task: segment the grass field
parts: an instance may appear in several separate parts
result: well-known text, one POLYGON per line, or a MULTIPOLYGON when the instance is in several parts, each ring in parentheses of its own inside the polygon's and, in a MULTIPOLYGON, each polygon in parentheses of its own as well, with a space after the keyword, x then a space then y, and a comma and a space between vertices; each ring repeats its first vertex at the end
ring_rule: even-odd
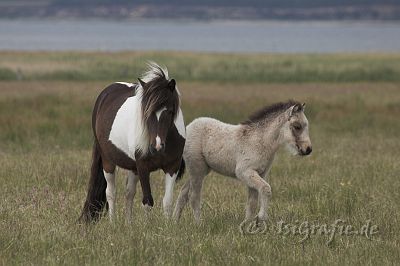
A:
MULTIPOLYGON (((98 53, 2 53, 0 58, 0 265, 86 264, 101 265, 200 264, 204 265, 271 264, 321 265, 332 264, 392 265, 400 262, 400 119, 400 55, 234 55, 143 53, 102 54, 98 53), (268 230, 261 234, 241 234, 237 228, 244 216, 247 189, 237 181, 213 173, 206 179, 203 194, 203 222, 197 226, 194 222, 190 209, 186 209, 179 225, 167 220, 162 215, 161 202, 164 189, 162 172, 153 173, 151 180, 156 206, 147 218, 140 206, 141 192, 139 188, 135 199, 133 224, 124 224, 124 170, 117 172, 117 219, 114 225, 105 218, 91 228, 75 224, 84 201, 89 170, 92 139, 90 116, 94 100, 103 87, 115 80, 134 80, 143 69, 144 59, 154 59, 170 66, 170 74, 177 79, 182 96, 184 117, 187 123, 199 116, 211 116, 234 124, 245 119, 249 113, 263 105, 292 98, 307 103, 306 114, 310 122, 310 133, 313 144, 313 155, 304 159, 279 152, 268 180, 273 190, 269 208, 268 230), (377 233, 368 238, 360 235, 338 235, 328 244, 329 236, 317 234, 302 242, 304 235, 279 233, 279 221, 296 226, 305 221, 315 224, 332 224, 337 218, 358 229, 368 221, 377 227, 377 233), (127 69, 122 74, 115 69, 127 69)), ((175 199, 186 177, 176 185, 175 199)))

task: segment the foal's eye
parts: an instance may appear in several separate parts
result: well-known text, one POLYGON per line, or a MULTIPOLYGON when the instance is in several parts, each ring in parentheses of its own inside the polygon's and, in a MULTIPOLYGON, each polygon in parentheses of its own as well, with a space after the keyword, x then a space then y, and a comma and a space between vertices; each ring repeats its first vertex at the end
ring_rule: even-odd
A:
POLYGON ((294 124, 293 127, 296 131, 298 131, 302 129, 302 126, 299 124, 294 124))

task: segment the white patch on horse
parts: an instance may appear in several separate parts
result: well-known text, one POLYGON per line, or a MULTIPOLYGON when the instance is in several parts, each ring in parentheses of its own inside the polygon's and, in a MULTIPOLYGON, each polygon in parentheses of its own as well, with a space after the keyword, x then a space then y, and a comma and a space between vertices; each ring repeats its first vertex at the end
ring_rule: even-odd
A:
POLYGON ((136 95, 128 98, 121 106, 114 119, 109 136, 109 140, 119 149, 132 159, 135 160, 135 154, 136 150, 140 150, 143 154, 147 154, 149 146, 149 140, 147 128, 143 125, 141 108, 142 88, 138 87, 136 90, 136 95))
POLYGON ((158 122, 163 111, 168 110, 166 109, 168 108, 164 107, 162 108, 156 112, 156 115, 158 122))
POLYGON ((176 127, 179 134, 185 139, 186 139, 186 130, 185 128, 183 114, 180 108, 179 109, 177 115, 177 116, 174 122, 175 126, 176 127))
POLYGON ((174 173, 171 177, 171 175, 167 173, 165 176, 165 192, 163 200, 163 207, 165 216, 169 217, 170 216, 172 211, 173 197, 173 193, 175 182, 177 175, 177 173, 174 173))
POLYGON ((106 197, 109 207, 109 216, 111 221, 113 221, 114 217, 115 207, 116 189, 115 184, 115 174, 113 173, 107 173, 107 172, 103 170, 104 175, 107 183, 106 192, 106 197))
POLYGON ((156 147, 155 147, 158 152, 161 148, 161 140, 159 136, 157 134, 156 139, 156 147))
POLYGON ((116 83, 124 85, 128 87, 132 87, 136 85, 135 84, 126 82, 114 82, 116 83))

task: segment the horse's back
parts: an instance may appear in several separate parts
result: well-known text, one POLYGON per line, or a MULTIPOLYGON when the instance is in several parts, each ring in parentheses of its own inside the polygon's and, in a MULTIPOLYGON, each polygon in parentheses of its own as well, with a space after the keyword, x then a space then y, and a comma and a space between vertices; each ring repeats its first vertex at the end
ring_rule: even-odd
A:
MULTIPOLYGON (((93 118, 95 118, 103 109, 113 107, 121 107, 122 103, 126 101, 126 99, 135 95, 135 84, 122 82, 116 82, 111 84, 104 89, 100 93, 97 97, 96 102, 93 109, 93 118)), ((95 124, 93 122, 93 127, 95 124)))
POLYGON ((135 91, 134 86, 136 85, 129 83, 117 82, 112 84, 111 84, 101 91, 101 92, 97 98, 93 109, 92 116, 92 125, 94 132, 96 126, 97 118, 102 116, 106 114, 114 118, 121 105, 127 100, 127 98, 131 97, 135 95, 135 91))

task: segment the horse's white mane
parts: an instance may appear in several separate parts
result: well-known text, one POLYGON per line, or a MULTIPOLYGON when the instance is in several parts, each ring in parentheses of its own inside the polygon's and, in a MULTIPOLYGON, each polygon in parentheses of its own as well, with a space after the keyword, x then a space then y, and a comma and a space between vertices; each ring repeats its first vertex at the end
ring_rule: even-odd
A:
MULTIPOLYGON (((136 116, 135 115, 133 119, 134 119, 133 123, 136 125, 136 129, 133 131, 134 135, 133 139, 135 140, 134 147, 134 148, 142 153, 142 156, 147 154, 149 149, 149 138, 147 128, 143 123, 142 115, 141 110, 141 101, 143 92, 143 88, 139 85, 136 89, 135 101, 134 105, 136 116)), ((131 151, 131 153, 135 154, 135 151, 131 151)))
MULTIPOLYGON (((166 66, 161 66, 155 62, 153 61, 148 61, 147 63, 147 67, 148 67, 147 71, 142 74, 141 79, 142 80, 146 83, 151 81, 158 77, 163 76, 164 76, 166 80, 169 80, 169 74, 168 70, 166 66)), ((181 96, 180 92, 177 86, 176 85, 176 90, 179 96, 181 96)), ((141 87, 140 85, 139 83, 139 87, 141 87)))
POLYGON ((163 67, 152 61, 148 61, 147 66, 148 66, 148 70, 145 72, 141 78, 145 83, 149 82, 154 79, 161 76, 165 76, 165 80, 169 80, 169 77, 168 70, 165 66, 163 67))

